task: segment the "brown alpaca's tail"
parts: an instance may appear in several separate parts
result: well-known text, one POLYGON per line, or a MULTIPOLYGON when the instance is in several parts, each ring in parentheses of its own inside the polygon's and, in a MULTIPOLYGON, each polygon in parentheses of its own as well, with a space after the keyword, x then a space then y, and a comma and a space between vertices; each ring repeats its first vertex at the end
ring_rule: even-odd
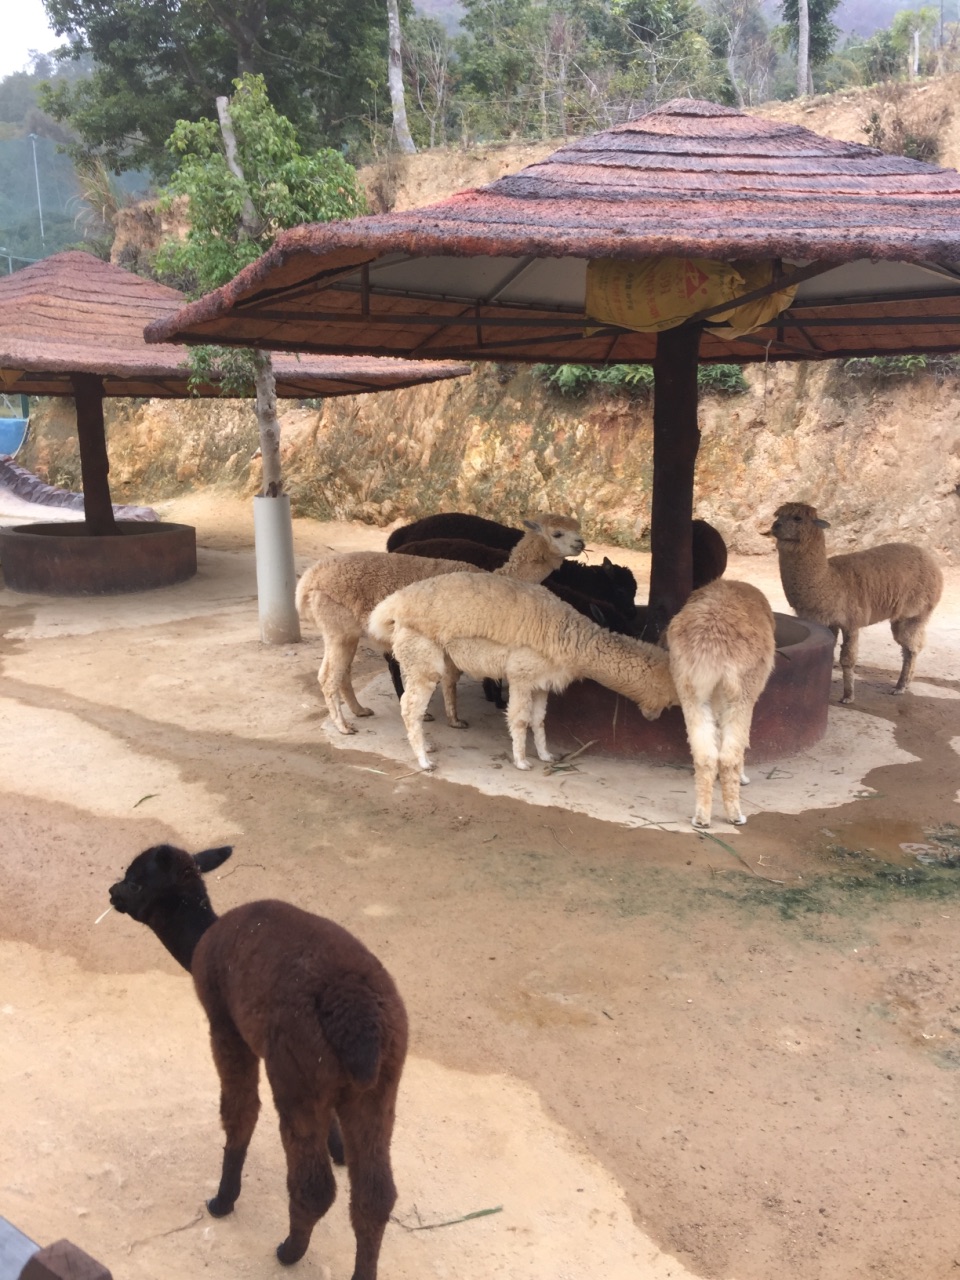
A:
POLYGON ((316 997, 316 1010, 323 1034, 334 1051, 342 1067, 355 1083, 362 1086, 372 1085, 378 1077, 383 1050, 384 1030, 380 998, 358 973, 340 976, 336 985, 316 997))

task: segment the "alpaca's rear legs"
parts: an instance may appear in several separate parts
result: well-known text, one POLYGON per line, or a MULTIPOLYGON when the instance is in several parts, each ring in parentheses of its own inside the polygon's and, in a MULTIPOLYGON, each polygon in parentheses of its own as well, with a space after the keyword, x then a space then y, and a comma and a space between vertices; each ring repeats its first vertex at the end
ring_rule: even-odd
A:
POLYGON ((300 1108, 285 1108, 280 1114, 280 1132, 287 1160, 289 1205, 289 1234, 276 1250, 279 1261, 285 1265, 291 1265, 303 1257, 309 1245, 314 1226, 332 1205, 336 1195, 336 1184, 328 1153, 321 1137, 315 1130, 317 1111, 313 1099, 308 1099, 309 1104, 300 1108))
POLYGON ((693 826, 705 828, 710 826, 714 783, 717 776, 718 762, 717 726, 711 704, 687 700, 682 704, 688 739, 694 764, 695 782, 695 810, 691 821, 693 826))
POLYGON ((330 1123, 327 1141, 327 1149, 335 1165, 341 1166, 345 1165, 345 1153, 342 1132, 336 1113, 331 1113, 330 1123))
POLYGON ((402 632, 394 636, 394 655, 401 667, 404 685, 404 692, 400 702, 401 714, 410 745, 422 770, 431 771, 436 767, 427 757, 428 748, 423 729, 423 717, 432 694, 445 672, 445 656, 440 648, 424 637, 415 634, 402 632))
POLYGON ((382 1078, 377 1090, 363 1093, 342 1109, 341 1116, 351 1188, 350 1215, 356 1239, 356 1258, 352 1280, 376 1280, 382 1238, 397 1197, 389 1156, 394 1117, 397 1080, 384 1082, 382 1078))
POLYGON ((359 635, 341 636, 324 635, 324 656, 317 675, 329 714, 339 732, 346 735, 356 733, 356 728, 345 721, 341 707, 341 695, 345 698, 354 714, 360 716, 372 715, 372 711, 362 706, 357 700, 350 681, 350 669, 359 641, 359 635))
POLYGON ((231 1212, 240 1193, 242 1171, 248 1147, 256 1124, 260 1106, 258 1091, 258 1059, 247 1046, 231 1023, 223 1022, 211 1027, 211 1042, 213 1055, 221 1083, 220 1114, 226 1137, 219 1188, 216 1196, 207 1202, 208 1211, 215 1217, 225 1216, 231 1212))
POLYGON ((913 617, 911 618, 891 620, 891 631, 896 642, 901 646, 902 656, 902 667, 899 679, 891 693, 902 694, 908 687, 913 677, 917 657, 924 644, 927 618, 913 617))
POLYGON ((273 1054, 269 1050, 264 1060, 279 1119, 281 1139, 286 1156, 289 1203, 289 1234, 276 1250, 278 1260, 286 1266, 298 1262, 307 1250, 315 1223, 328 1211, 336 1196, 336 1184, 328 1152, 340 1135, 340 1126, 333 1108, 333 1096, 306 1086, 288 1052, 273 1054))
POLYGON ((749 736, 755 700, 747 696, 731 706, 723 707, 718 716, 720 738, 718 772, 724 810, 727 820, 734 825, 742 825, 747 821, 740 806, 740 786, 746 778, 743 768, 745 750, 749 743, 749 736))

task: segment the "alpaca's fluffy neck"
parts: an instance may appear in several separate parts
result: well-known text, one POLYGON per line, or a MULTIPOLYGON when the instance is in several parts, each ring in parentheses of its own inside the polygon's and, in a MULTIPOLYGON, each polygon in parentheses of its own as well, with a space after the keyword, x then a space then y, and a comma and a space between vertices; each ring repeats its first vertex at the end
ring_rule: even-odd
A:
POLYGON ((581 653, 581 674, 636 702, 653 702, 658 700, 652 694, 659 693, 661 702, 665 706, 676 700, 666 651, 632 638, 599 629, 599 634, 589 648, 581 653))
POLYGON ((791 594, 798 590, 805 591, 829 580, 831 571, 826 552, 826 542, 822 529, 809 530, 806 539, 802 542, 778 540, 777 545, 781 581, 786 595, 792 607, 796 608, 791 594))
POLYGON ((174 958, 187 970, 191 970, 194 951, 201 937, 218 918, 207 897, 202 900, 194 899, 181 899, 172 909, 164 909, 154 913, 144 921, 174 958))

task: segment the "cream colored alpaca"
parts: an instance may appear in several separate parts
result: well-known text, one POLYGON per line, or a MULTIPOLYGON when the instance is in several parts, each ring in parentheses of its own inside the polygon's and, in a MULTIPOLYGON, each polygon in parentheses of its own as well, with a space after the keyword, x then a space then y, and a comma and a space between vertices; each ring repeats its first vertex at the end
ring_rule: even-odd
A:
POLYGON ((774 668, 775 626, 770 604, 758 589, 743 582, 719 579, 693 592, 681 611, 671 621, 665 634, 670 669, 683 713, 695 771, 695 810, 692 820, 694 827, 710 827, 714 783, 718 773, 726 819, 737 826, 746 822, 740 806, 740 785, 749 781, 743 770, 754 707, 774 668))
MULTIPOLYGON (((361 638, 368 633, 368 617, 376 604, 400 588, 417 581, 457 573, 483 573, 476 567, 460 561, 427 559, 382 552, 329 553, 307 569, 297 585, 296 604, 301 620, 312 621, 322 633, 325 651, 317 677, 332 721, 341 734, 354 734, 357 729, 342 716, 341 697, 356 717, 373 716, 373 711, 359 703, 349 673, 361 638)), ((527 531, 498 573, 538 582, 559 567, 566 556, 579 554, 585 547, 576 520, 551 514, 524 521, 527 531)), ((455 717, 449 721, 453 727, 467 727, 455 717)))
POLYGON ((827 558, 824 531, 830 524, 818 516, 815 508, 803 503, 787 503, 778 508, 769 536, 776 537, 781 579, 786 598, 798 616, 821 623, 842 636, 840 658, 843 680, 842 704, 853 703, 860 628, 889 619, 894 640, 902 647, 902 670, 892 693, 901 695, 910 685, 919 653, 924 645, 927 622, 943 591, 943 573, 931 553, 911 543, 891 543, 827 558))
POLYGON ((442 681, 448 721, 456 722, 455 685, 460 670, 478 678, 488 676, 509 680, 508 722, 516 768, 529 770, 525 741, 530 728, 540 760, 553 761, 546 743, 544 724, 548 691, 561 691, 576 679, 592 679, 635 701, 649 720, 677 701, 666 654, 659 648, 607 630, 590 621, 542 587, 492 575, 453 574, 440 579, 417 582, 393 594, 374 609, 369 620, 370 634, 392 649, 402 671, 405 688, 400 708, 411 747, 422 769, 433 770, 423 732, 423 714, 438 681, 442 681))

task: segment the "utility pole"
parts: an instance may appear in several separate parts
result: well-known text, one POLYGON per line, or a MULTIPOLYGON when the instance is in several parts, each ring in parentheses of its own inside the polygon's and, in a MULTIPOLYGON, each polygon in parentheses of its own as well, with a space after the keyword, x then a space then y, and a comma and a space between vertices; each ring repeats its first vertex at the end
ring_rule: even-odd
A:
POLYGON ((35 178, 37 197, 39 222, 42 248, 45 250, 45 238, 42 213, 42 207, 40 189, 37 157, 36 144, 37 135, 31 132, 29 135, 32 143, 35 178))

